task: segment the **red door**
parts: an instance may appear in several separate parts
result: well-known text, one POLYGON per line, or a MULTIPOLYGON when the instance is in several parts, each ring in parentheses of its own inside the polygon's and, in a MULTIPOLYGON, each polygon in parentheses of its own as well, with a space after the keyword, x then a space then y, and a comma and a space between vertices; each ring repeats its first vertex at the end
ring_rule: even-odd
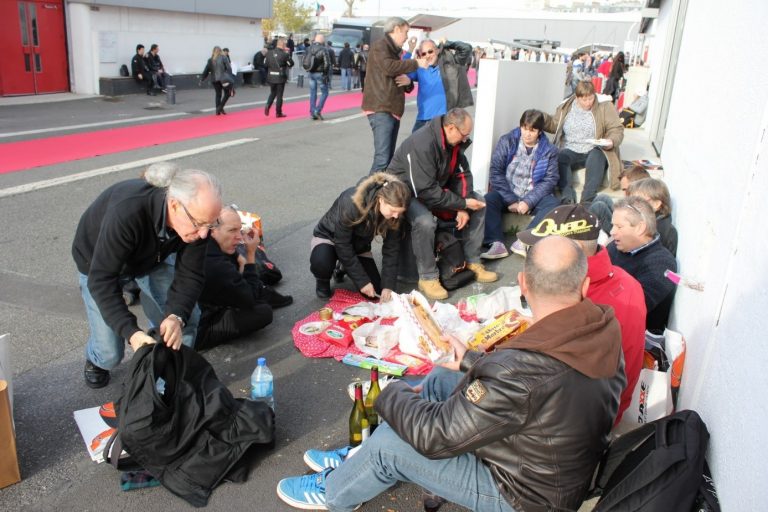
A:
POLYGON ((0 0, 0 18, 4 19, 4 29, 0 35, 0 47, 4 49, 0 58, 0 94, 5 95, 38 94, 68 91, 68 72, 63 5, 63 0, 41 1, 24 1, 0 0))

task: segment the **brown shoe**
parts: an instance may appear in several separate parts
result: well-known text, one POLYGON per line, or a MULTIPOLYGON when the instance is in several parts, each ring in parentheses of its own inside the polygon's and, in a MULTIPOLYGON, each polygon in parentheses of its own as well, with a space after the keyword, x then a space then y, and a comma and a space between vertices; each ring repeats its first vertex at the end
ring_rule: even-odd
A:
POLYGON ((466 266, 475 274, 477 282, 484 283, 489 283, 494 282, 498 280, 498 275, 497 273, 486 270, 482 264, 478 263, 470 263, 466 266))
POLYGON ((448 292, 443 287, 438 279, 428 279, 430 280, 419 279, 418 284, 418 289, 430 300, 443 300, 448 298, 448 292))

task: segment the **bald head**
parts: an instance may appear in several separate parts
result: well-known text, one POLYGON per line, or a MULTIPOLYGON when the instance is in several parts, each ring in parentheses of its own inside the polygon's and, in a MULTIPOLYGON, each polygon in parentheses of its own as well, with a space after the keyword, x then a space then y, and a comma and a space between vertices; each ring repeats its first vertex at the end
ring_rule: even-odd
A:
POLYGON ((325 38, 323 34, 317 33, 314 38, 314 42, 318 43, 322 43, 321 44, 325 42, 325 38))
POLYGON ((587 273, 587 258, 576 242, 561 236, 549 236, 532 246, 527 256, 524 269, 524 278, 528 292, 542 299, 551 299, 575 303, 580 301, 582 297, 582 290, 587 273))

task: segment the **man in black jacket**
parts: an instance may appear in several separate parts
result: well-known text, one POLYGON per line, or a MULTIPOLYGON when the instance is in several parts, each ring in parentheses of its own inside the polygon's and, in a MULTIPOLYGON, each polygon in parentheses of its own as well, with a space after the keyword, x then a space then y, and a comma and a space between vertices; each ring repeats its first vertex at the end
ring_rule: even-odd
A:
POLYGON ((304 460, 312 467, 325 467, 318 474, 285 479, 278 484, 277 495, 290 505, 303 508, 322 503, 322 509, 347 512, 391 487, 398 481, 413 482, 429 492, 474 511, 521 511, 578 510, 586 494, 595 468, 607 443, 625 381, 619 326, 610 307, 597 305, 583 298, 588 288, 586 257, 574 241, 554 235, 533 246, 517 279, 534 315, 529 329, 487 353, 468 351, 458 340, 450 339, 455 351, 455 360, 432 372, 416 390, 401 382, 393 382, 380 393, 374 408, 384 422, 357 451, 307 452, 304 460))
POLYGON ((340 52, 338 62, 341 73, 341 86, 343 90, 351 91, 352 86, 352 70, 354 65, 355 53, 351 48, 349 42, 345 42, 344 47, 340 52))
POLYGON ((253 230, 242 234, 240 216, 233 207, 224 207, 219 216, 219 224, 211 233, 205 263, 205 285, 199 299, 202 312, 195 345, 197 349, 206 349, 265 327, 272 321, 272 309, 290 305, 293 301, 292 296, 283 296, 260 281, 256 268, 256 253, 260 240, 253 230), (245 256, 238 254, 237 248, 242 245, 245 249, 245 256))
POLYGON ((270 94, 267 100, 264 111, 265 115, 269 116, 270 109, 274 101, 276 104, 276 117, 281 118, 287 116, 282 112, 283 97, 285 85, 288 79, 289 70, 294 64, 290 54, 286 50, 286 39, 282 37, 277 40, 276 48, 269 50, 264 60, 267 67, 267 81, 270 86, 270 94))
POLYGON ((493 272, 487 271, 480 262, 480 254, 484 231, 484 203, 481 196, 473 191, 472 174, 464 152, 471 143, 469 136, 473 128, 473 119, 463 108, 451 109, 445 116, 435 117, 424 129, 414 133, 399 146, 387 170, 411 186, 413 197, 406 214, 412 233, 412 245, 419 276, 418 288, 431 300, 445 300, 449 295, 441 284, 435 258, 435 231, 437 227, 435 215, 456 220, 456 225, 469 269, 474 272, 479 282, 488 283, 496 281, 499 277, 493 272))
POLYGON ((259 51, 254 55, 253 60, 253 64, 254 70, 258 73, 259 81, 259 85, 266 85, 267 69, 265 60, 268 50, 266 46, 259 51))
POLYGON ((151 80, 156 89, 160 89, 164 92, 166 92, 166 88, 169 76, 166 71, 159 55, 159 46, 156 44, 152 44, 149 53, 146 57, 146 63, 151 75, 151 80))
POLYGON ((146 62, 144 54, 145 54, 145 48, 142 44, 138 44, 136 48, 136 53, 132 59, 131 63, 132 75, 138 83, 146 85, 146 91, 148 95, 155 95, 152 86, 151 75, 146 62))
POLYGON ((334 52, 325 45, 325 39, 323 34, 317 33, 311 46, 307 49, 304 57, 305 61, 311 63, 310 67, 304 66, 305 70, 308 71, 310 94, 309 107, 310 111, 310 115, 313 120, 322 120, 323 118, 321 113, 328 95, 332 65, 331 54, 334 52), (317 95, 318 86, 320 86, 321 97, 318 102, 317 95))
POLYGON ((154 342, 138 326, 137 319, 128 309, 122 297, 121 284, 133 277, 144 293, 142 305, 149 320, 158 328, 167 346, 177 349, 183 344, 193 346, 197 323, 196 302, 202 288, 207 235, 216 223, 221 207, 221 193, 218 179, 202 171, 188 170, 171 173, 155 186, 142 179, 134 179, 114 184, 101 193, 82 215, 74 237, 72 252, 79 274, 80 289, 86 308, 90 332, 86 348, 85 382, 91 388, 101 388, 109 383, 109 370, 119 364, 123 357, 126 339, 135 351, 144 344, 154 342))

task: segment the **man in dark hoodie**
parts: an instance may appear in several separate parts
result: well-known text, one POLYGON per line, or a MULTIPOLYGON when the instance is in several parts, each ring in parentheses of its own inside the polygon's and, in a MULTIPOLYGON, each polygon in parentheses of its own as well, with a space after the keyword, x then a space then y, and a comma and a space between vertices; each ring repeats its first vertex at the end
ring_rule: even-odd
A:
POLYGON ((455 360, 432 372, 417 390, 400 381, 385 387, 374 406, 383 421, 372 436, 355 450, 307 451, 303 460, 320 473, 285 479, 276 488, 280 499, 297 508, 342 511, 350 511, 401 481, 416 483, 435 495, 476 511, 516 511, 577 510, 582 503, 601 454, 606 447, 625 381, 619 327, 611 307, 599 306, 584 298, 589 284, 586 257, 574 241, 553 235, 532 247, 518 280, 533 313, 532 324, 525 332, 505 342, 488 354, 468 350, 454 338, 455 360))

